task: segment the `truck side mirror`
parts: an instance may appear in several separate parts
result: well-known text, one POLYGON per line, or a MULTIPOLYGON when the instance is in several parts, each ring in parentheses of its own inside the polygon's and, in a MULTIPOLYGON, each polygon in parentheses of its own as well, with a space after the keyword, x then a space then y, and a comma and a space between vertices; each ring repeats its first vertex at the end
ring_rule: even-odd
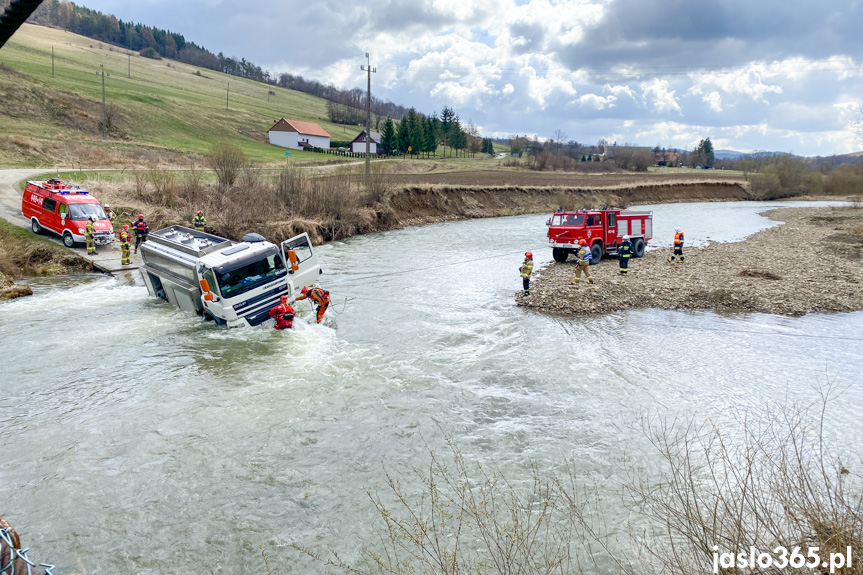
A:
POLYGON ((208 292, 203 297, 204 300, 209 301, 213 301, 214 297, 212 293, 208 292))
POLYGON ((288 257, 291 264, 291 271, 298 271, 298 258, 294 250, 288 250, 288 257))
POLYGON ((202 279, 199 283, 201 288, 203 292, 208 293, 211 291, 210 288, 208 281, 206 279, 202 279))

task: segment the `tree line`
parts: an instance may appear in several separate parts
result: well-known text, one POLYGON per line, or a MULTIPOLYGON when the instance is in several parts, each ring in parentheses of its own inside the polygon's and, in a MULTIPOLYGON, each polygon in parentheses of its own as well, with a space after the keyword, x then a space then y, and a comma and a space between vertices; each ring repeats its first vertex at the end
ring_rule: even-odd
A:
POLYGON ((437 155, 438 147, 442 146, 442 156, 447 157, 448 150, 453 156, 482 153, 494 154, 492 139, 479 137, 477 127, 470 122, 463 126, 459 117, 452 108, 445 105, 439 117, 436 112, 426 116, 412 108, 397 122, 387 117, 382 127, 380 147, 386 155, 437 155))
MULTIPOLYGON (((45 0, 28 19, 30 23, 61 28, 80 35, 134 51, 148 57, 165 57, 196 66, 305 93, 328 100, 335 104, 330 118, 334 123, 364 124, 366 103, 364 93, 361 89, 340 90, 329 84, 325 84, 288 73, 274 74, 243 58, 226 56, 222 53, 215 54, 203 47, 188 40, 181 34, 142 24, 122 21, 111 14, 105 14, 76 4, 67 0, 45 0)), ((399 120, 408 113, 406 107, 372 97, 371 108, 379 124, 382 117, 390 117, 399 120)), ((12 0, 0 0, 0 14, 8 7, 12 0)))

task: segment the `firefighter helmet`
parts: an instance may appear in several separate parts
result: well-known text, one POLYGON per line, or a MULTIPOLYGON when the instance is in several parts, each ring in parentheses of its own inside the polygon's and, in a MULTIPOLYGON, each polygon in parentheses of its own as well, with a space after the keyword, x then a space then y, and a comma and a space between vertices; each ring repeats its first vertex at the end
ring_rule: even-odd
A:
POLYGON ((197 213, 198 216, 201 216, 202 215, 202 211, 200 210, 198 210, 197 213))
POLYGON ((97 221, 96 220, 96 216, 94 215, 90 215, 88 219, 93 222, 97 221))
POLYGON ((525 251, 525 256, 528 258, 532 259, 533 255, 532 252, 528 251, 526 253, 525 251))
POLYGON ((630 236, 628 235, 624 235, 622 239, 625 240, 629 240, 630 238, 630 236))
POLYGON ((579 245, 581 246, 585 246, 586 244, 586 240, 582 239, 581 238, 578 242, 579 245))
POLYGON ((301 294, 306 295, 308 294, 310 290, 309 289, 307 286, 304 286, 301 291, 301 294))
POLYGON ((128 224, 124 224, 123 226, 123 230, 128 230, 129 226, 128 224))
POLYGON ((106 203, 105 205, 104 203, 104 208, 107 209, 111 208, 110 207, 110 205, 106 203))
POLYGON ((280 300, 282 304, 287 303, 287 295, 281 295, 280 300))
POLYGON ((138 220, 143 220, 144 216, 143 214, 138 214, 138 220))
POLYGON ((680 233, 681 229, 679 228, 675 228, 675 233, 680 233))

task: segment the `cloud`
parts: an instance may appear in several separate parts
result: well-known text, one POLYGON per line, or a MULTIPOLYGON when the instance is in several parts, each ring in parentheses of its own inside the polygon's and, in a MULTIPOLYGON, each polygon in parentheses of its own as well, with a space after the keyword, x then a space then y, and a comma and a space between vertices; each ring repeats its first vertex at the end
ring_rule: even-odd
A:
POLYGON ((661 113, 671 111, 681 112, 681 109, 675 97, 675 90, 669 90, 669 81, 656 78, 648 82, 642 84, 644 102, 656 112, 661 113))

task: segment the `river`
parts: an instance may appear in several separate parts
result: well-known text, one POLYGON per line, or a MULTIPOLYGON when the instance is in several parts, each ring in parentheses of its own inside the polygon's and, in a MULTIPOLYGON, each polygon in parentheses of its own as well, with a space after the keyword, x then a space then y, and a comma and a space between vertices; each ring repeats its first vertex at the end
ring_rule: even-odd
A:
MULTIPOLYGON (((848 388, 831 405, 827 434, 855 453, 863 436, 860 338, 863 333, 863 313, 789 317, 641 310, 596 317, 553 317, 515 307, 523 251, 533 250, 538 266, 552 259, 544 237, 546 215, 442 223, 358 237, 322 247, 323 284, 335 298, 323 326, 315 326, 306 301, 297 306, 305 313, 288 334, 269 329, 222 330, 154 299, 134 280, 94 275, 35 280, 33 296, 0 304, 0 346, 3 358, 0 392, 0 511, 19 531, 32 559, 58 564, 57 573, 265 573, 260 545, 276 572, 321 572, 290 549, 290 543, 333 549, 352 559, 362 544, 374 544, 383 529, 366 492, 386 492, 386 471, 400 475, 428 463, 428 448, 442 449, 445 434, 455 439, 465 458, 516 479, 524 476, 532 462, 551 473, 573 462, 584 475, 603 481, 614 479, 620 461, 645 445, 635 422, 641 415, 683 415, 733 424, 736 413, 758 416, 769 402, 814 401, 828 379, 848 388)), ((737 240, 773 223, 758 214, 765 204, 709 203, 650 206, 656 217, 654 250, 669 245, 675 225, 683 227, 689 244, 737 240)), ((617 272, 613 261, 597 269, 601 289, 602 274, 617 272)), ((621 512, 609 501, 610 518, 621 512)))

